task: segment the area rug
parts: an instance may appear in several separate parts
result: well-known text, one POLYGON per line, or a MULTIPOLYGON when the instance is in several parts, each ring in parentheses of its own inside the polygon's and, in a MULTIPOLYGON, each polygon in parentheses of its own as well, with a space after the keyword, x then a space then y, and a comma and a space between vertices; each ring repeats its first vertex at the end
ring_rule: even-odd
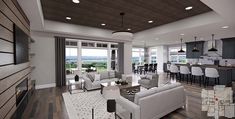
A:
POLYGON ((110 113, 108 113, 106 107, 107 109, 106 99, 102 97, 99 90, 96 91, 84 92, 83 92, 71 94, 67 92, 62 94, 64 99, 65 105, 70 119, 92 119, 92 107, 94 110, 94 119, 114 119, 114 114, 110 113))

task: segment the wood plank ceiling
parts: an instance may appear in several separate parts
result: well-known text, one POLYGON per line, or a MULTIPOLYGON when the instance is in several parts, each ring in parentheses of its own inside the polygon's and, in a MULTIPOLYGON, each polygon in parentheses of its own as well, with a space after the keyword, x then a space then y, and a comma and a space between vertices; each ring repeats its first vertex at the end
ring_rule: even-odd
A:
POLYGON ((125 12, 124 21, 124 29, 130 28, 133 33, 137 32, 158 26, 169 23, 173 22, 189 17, 211 11, 211 9, 205 5, 199 0, 80 0, 80 3, 78 4, 73 3, 72 0, 41 0, 42 7, 44 16, 45 19, 63 22, 68 23, 100 28, 114 30, 121 30, 121 18, 119 14, 121 12, 125 12), (193 9, 186 11, 185 8, 189 6, 193 6, 193 9), (73 18, 70 20, 66 20, 66 16, 73 18), (150 24, 147 22, 152 19, 154 22, 150 24), (102 22, 106 24, 105 26, 101 26, 102 22))

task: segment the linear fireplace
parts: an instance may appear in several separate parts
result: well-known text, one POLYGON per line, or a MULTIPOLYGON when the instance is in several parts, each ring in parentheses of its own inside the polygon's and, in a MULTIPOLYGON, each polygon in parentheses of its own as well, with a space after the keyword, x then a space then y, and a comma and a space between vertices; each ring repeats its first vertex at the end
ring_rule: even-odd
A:
POLYGON ((27 93, 28 91, 28 78, 24 79, 21 83, 16 86, 16 107, 19 103, 20 105, 20 103, 23 99, 27 93))

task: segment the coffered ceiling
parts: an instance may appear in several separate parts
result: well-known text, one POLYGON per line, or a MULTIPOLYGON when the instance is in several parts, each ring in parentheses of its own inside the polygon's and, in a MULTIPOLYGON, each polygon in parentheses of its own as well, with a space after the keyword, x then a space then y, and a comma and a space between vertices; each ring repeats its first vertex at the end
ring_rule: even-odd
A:
POLYGON ((115 30, 121 30, 121 18, 119 14, 121 12, 125 12, 124 21, 124 25, 125 29, 130 28, 132 32, 136 32, 148 29, 154 27, 173 22, 182 19, 196 15, 210 11, 212 10, 205 5, 199 0, 80 0, 80 3, 78 4, 73 3, 72 0, 41 0, 42 7, 44 16, 45 19, 81 25, 106 29, 115 30), (193 9, 186 11, 185 8, 189 6, 193 6, 193 9), (66 20, 67 16, 71 17, 71 20, 66 20), (149 19, 153 21, 153 23, 148 23, 149 19), (104 23, 107 25, 103 26, 100 24, 104 23))

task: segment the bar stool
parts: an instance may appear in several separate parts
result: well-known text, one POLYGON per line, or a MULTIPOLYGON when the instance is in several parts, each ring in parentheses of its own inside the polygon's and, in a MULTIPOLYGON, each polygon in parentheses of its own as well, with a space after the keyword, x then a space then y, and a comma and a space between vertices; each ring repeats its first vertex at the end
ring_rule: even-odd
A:
POLYGON ((215 80, 215 84, 218 84, 219 85, 219 74, 217 69, 213 68, 206 68, 205 71, 206 80, 205 81, 206 86, 210 85, 209 84, 209 79, 214 79, 215 80), (218 80, 218 83, 217 82, 218 80))
POLYGON ((180 66, 180 82, 182 78, 183 82, 184 80, 185 75, 186 76, 187 82, 188 84, 188 80, 191 73, 188 67, 186 66, 180 66))
POLYGON ((177 80, 177 76, 179 72, 179 70, 177 66, 173 64, 171 64, 170 67, 170 79, 172 76, 174 80, 174 76, 177 80))
POLYGON ((192 76, 191 83, 192 85, 192 81, 193 79, 195 84, 195 81, 196 77, 199 77, 199 82, 201 87, 201 83, 204 78, 203 79, 204 74, 201 68, 199 67, 193 67, 191 68, 192 76))

